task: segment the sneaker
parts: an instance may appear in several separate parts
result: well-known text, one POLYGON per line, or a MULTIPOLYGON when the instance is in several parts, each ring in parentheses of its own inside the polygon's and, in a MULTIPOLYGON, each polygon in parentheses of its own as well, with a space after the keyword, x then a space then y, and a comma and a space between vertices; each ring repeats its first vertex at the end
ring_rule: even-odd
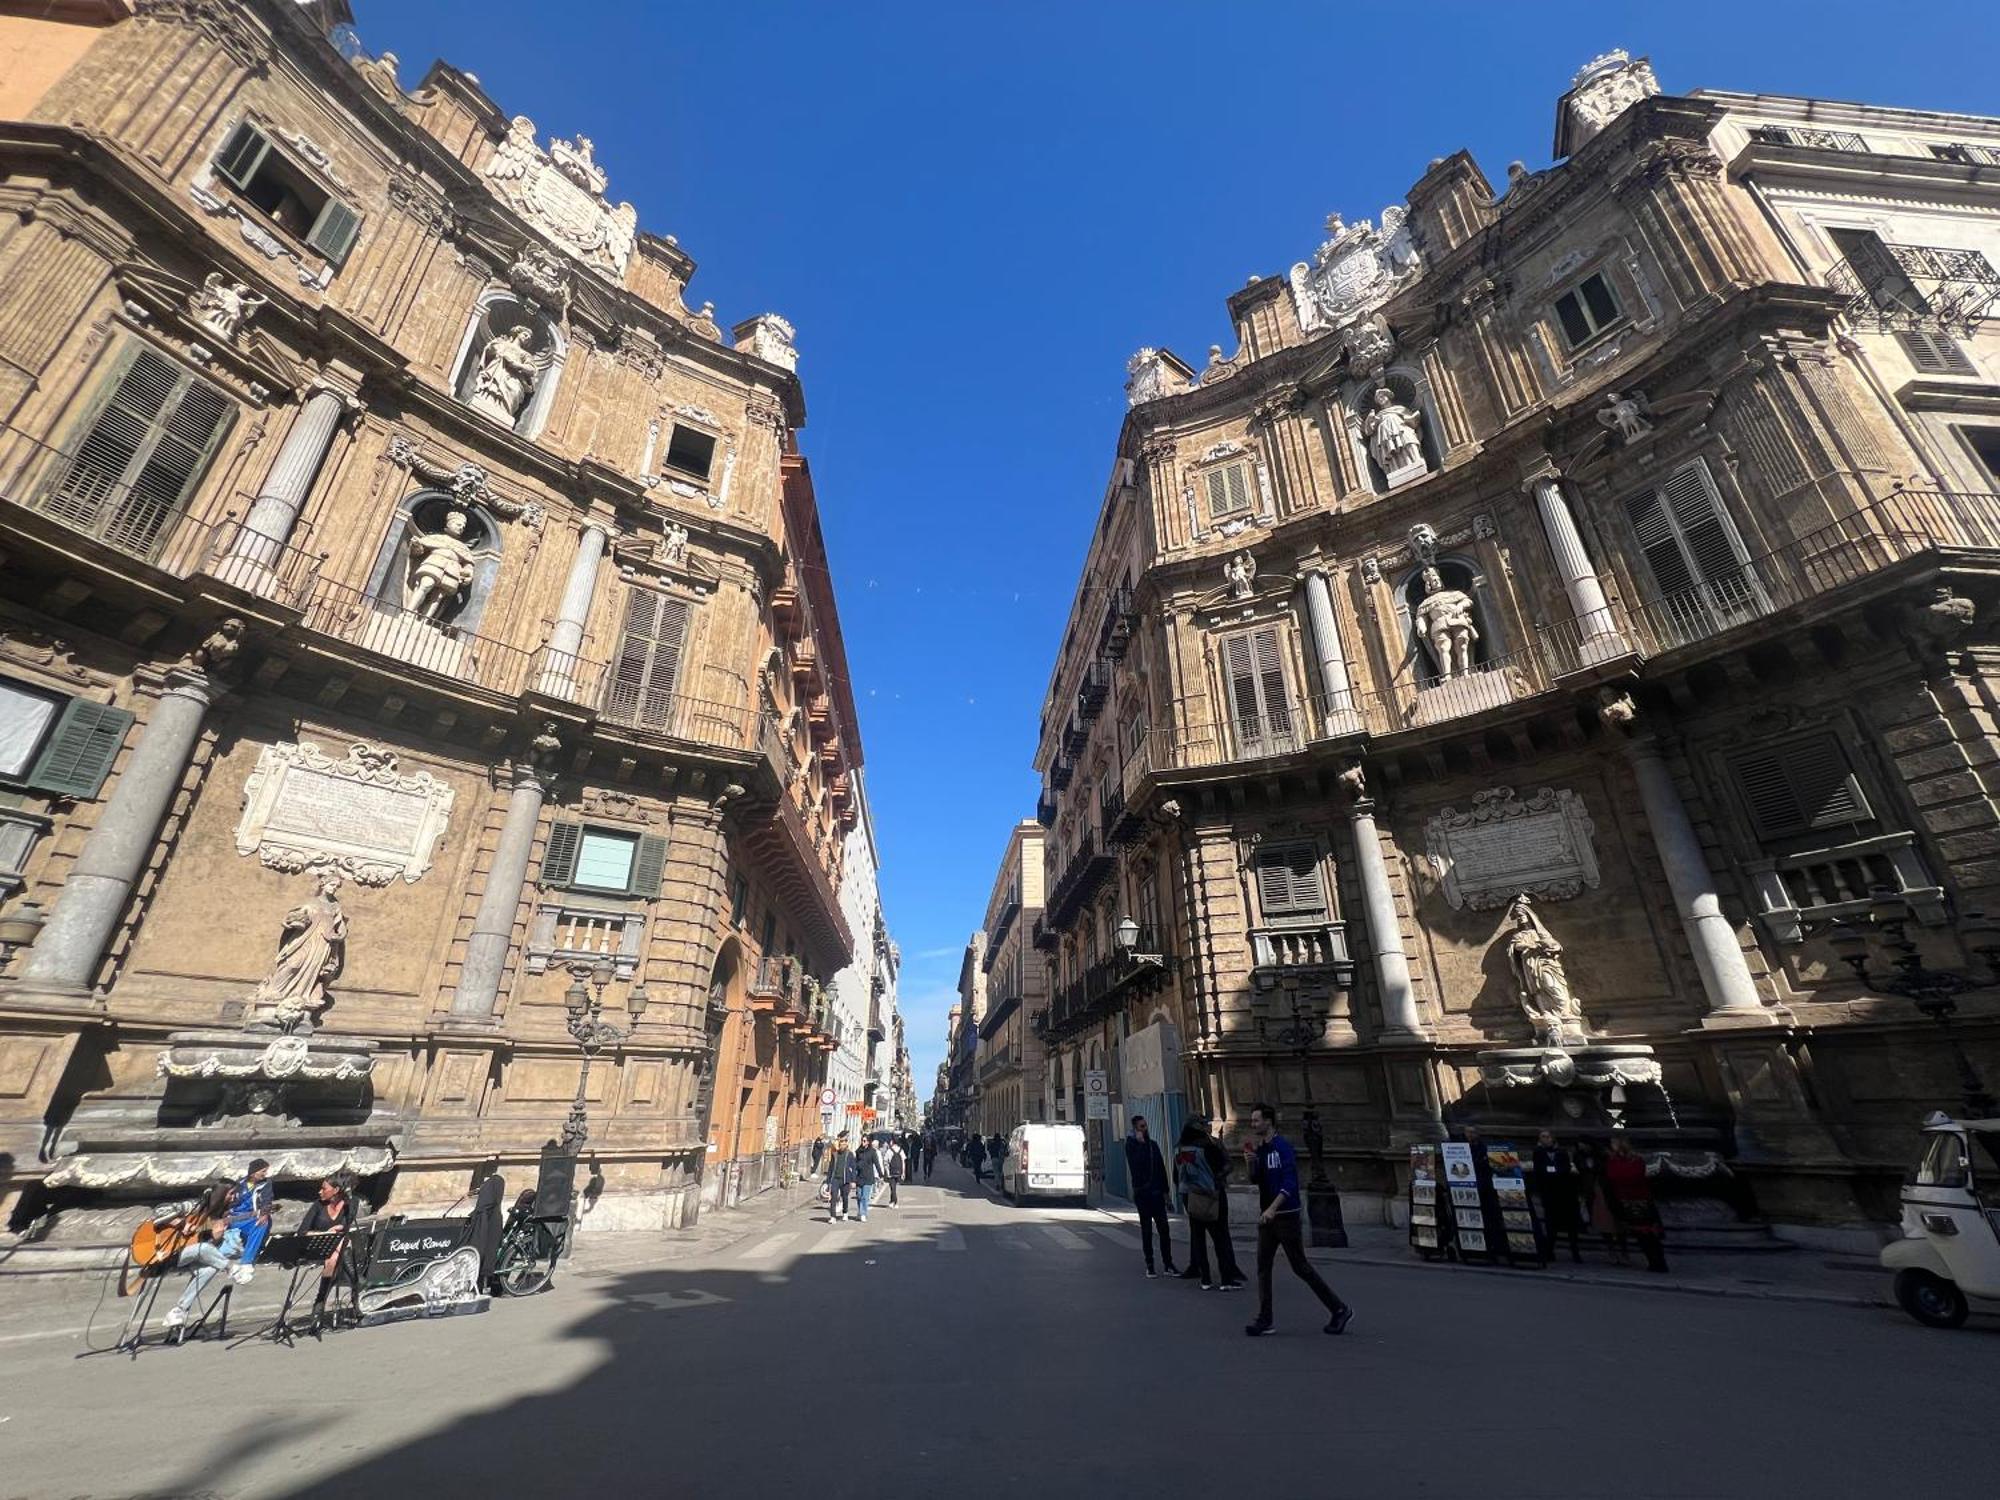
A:
POLYGON ((866 1222, 868 1217, 867 1213, 863 1213, 858 1216, 858 1222, 866 1222))
POLYGON ((178 1305, 169 1308, 164 1318, 164 1325, 169 1328, 177 1328, 182 1326, 186 1323, 188 1315, 187 1309, 178 1305))
POLYGON ((1335 1313, 1325 1326, 1324 1332, 1329 1335, 1339 1335, 1345 1332, 1353 1318, 1353 1309, 1349 1306, 1344 1306, 1335 1313))
POLYGON ((1145 1271, 1145 1275, 1146 1279, 1157 1279, 1157 1273, 1152 1266, 1148 1266, 1145 1271))
POLYGON ((1235 1280, 1226 1280, 1219 1283, 1217 1289, 1224 1292, 1236 1290, 1242 1288, 1246 1283, 1241 1279, 1235 1280))
POLYGON ((1260 1321, 1254 1321, 1245 1326, 1244 1332, 1249 1337, 1260 1337, 1272 1333, 1274 1329, 1274 1324, 1260 1321))
POLYGON ((232 1269, 229 1274, 231 1282, 239 1286, 248 1285, 252 1281, 254 1273, 254 1267, 249 1265, 241 1265, 232 1269))
POLYGON ((1167 1264, 1165 1268, 1165 1275, 1176 1277, 1182 1275, 1173 1264, 1167 1264))
POLYGON ((1207 1280, 1202 1280, 1199 1284, 1199 1290, 1204 1291, 1214 1291, 1218 1289, 1215 1283, 1207 1280))

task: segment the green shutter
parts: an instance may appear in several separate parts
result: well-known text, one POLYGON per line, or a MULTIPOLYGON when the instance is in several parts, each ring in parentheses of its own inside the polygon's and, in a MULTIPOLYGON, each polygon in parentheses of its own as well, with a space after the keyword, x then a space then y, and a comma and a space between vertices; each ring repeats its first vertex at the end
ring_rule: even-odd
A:
POLYGON ((38 790, 85 799, 96 799, 134 717, 131 712, 83 699, 71 699, 28 776, 28 783, 38 790))
POLYGON ((269 141, 257 127, 246 122, 238 125, 213 161, 217 173, 240 189, 247 187, 268 151, 269 141))
POLYGON ((563 887, 570 884, 574 876, 580 848, 582 824, 574 822, 559 821, 551 826, 542 864, 541 882, 544 886, 563 887))
POLYGON ((356 211, 337 199, 329 199, 306 237, 306 245, 319 253, 336 269, 344 263, 358 234, 360 217, 356 211))
POLYGON ((634 863, 631 892, 634 896, 649 900, 660 895, 667 842, 663 836, 648 834, 640 838, 634 863))

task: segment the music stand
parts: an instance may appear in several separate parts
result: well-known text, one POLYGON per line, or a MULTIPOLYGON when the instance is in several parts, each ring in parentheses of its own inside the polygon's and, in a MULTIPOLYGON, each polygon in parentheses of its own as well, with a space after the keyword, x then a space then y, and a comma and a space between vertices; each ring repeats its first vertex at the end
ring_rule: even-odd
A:
POLYGON ((340 1237, 338 1230, 311 1234, 296 1232, 269 1236, 260 1249, 259 1264, 268 1264, 289 1270, 289 1280, 274 1322, 240 1336, 231 1347, 263 1338, 290 1348, 294 1344, 295 1332, 288 1323, 301 1282, 309 1271, 315 1273, 340 1237))

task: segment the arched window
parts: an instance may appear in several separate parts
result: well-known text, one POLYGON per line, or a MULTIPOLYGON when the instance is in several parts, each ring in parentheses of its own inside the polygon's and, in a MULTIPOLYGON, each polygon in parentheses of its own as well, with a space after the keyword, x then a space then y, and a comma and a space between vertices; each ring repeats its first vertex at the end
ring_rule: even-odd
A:
POLYGON ((557 322, 509 290, 495 289, 482 294, 469 320, 454 367, 452 390, 457 399, 486 418, 528 439, 537 436, 545 425, 567 352, 567 342, 557 322))

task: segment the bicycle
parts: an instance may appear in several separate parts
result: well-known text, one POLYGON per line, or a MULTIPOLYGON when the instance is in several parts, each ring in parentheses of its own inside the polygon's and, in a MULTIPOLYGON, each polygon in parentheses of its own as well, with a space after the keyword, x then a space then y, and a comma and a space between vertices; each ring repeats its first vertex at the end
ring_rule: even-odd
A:
POLYGON ((493 1281, 497 1290, 509 1296, 521 1297, 535 1294, 551 1284, 557 1264, 566 1251, 570 1227, 569 1216, 539 1216, 534 1213, 535 1192, 531 1188, 520 1193, 503 1227, 494 1260, 493 1281))

